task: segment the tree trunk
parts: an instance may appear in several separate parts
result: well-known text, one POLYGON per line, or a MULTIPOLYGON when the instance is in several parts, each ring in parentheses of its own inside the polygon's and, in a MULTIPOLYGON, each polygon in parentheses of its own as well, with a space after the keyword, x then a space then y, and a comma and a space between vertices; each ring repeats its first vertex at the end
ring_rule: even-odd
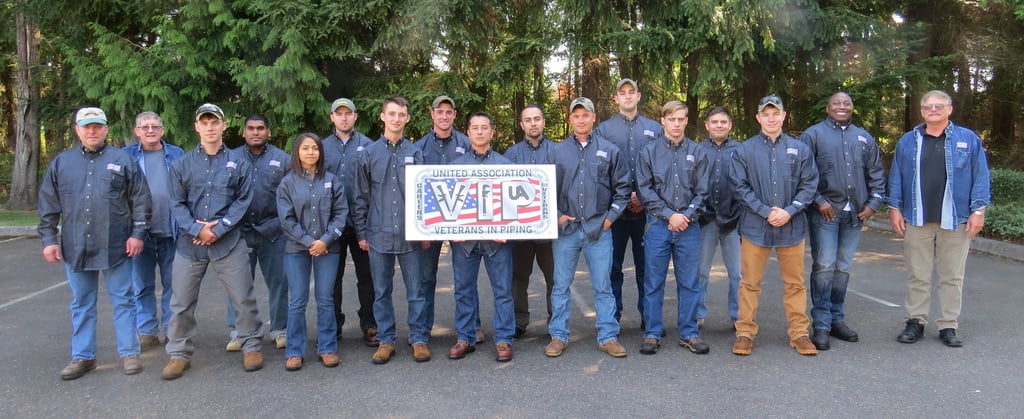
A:
POLYGON ((14 143, 15 116, 16 110, 15 104, 14 73, 13 68, 6 66, 0 70, 0 86, 4 86, 2 97, 0 97, 0 109, 2 109, 4 115, 0 124, 0 153, 6 153, 12 150, 14 143))
POLYGON ((16 133, 15 138, 16 148, 9 199, 5 208, 12 210, 30 210, 35 208, 37 203, 37 175, 39 162, 40 140, 40 130, 38 119, 39 85, 33 76, 39 60, 39 35, 37 23, 23 13, 18 13, 16 20, 17 42, 17 69, 16 80, 17 88, 16 133))

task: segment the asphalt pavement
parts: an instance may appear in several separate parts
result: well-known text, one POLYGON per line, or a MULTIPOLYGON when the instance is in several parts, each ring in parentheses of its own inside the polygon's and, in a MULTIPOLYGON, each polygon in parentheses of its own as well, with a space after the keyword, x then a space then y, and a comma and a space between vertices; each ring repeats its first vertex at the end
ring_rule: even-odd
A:
MULTIPOLYGON (((573 288, 572 338, 567 351, 559 358, 545 357, 546 333, 543 279, 538 271, 531 278, 531 305, 535 312, 526 337, 516 342, 513 362, 495 363, 493 344, 489 341, 462 360, 447 360, 447 349, 454 343, 451 257, 443 254, 438 275, 436 322, 430 344, 434 360, 416 364, 406 343, 407 327, 400 323, 397 356, 384 366, 369 362, 374 349, 363 346, 356 321, 355 281, 347 282, 344 306, 349 318, 340 346, 341 366, 329 370, 316 362, 313 346, 301 371, 285 372, 283 352, 264 340, 265 368, 253 373, 243 372, 241 354, 223 351, 227 338, 223 287, 212 274, 203 282, 198 310, 199 333, 191 370, 177 381, 160 380, 160 370, 169 357, 159 348, 143 353, 144 373, 123 376, 115 348, 109 302, 101 287, 98 320, 98 369, 77 380, 64 382, 58 375, 69 359, 69 293, 61 266, 44 262, 37 238, 0 239, 0 408, 9 417, 583 417, 1015 417, 1024 407, 1021 349, 1024 339, 1012 322, 1021 318, 1024 290, 1022 262, 974 253, 968 259, 960 331, 965 347, 943 347, 932 324, 926 327, 924 340, 911 345, 897 343, 895 337, 903 329, 905 273, 900 239, 889 233, 868 229, 862 236, 847 299, 847 323, 861 335, 857 344, 832 340, 832 349, 813 357, 802 357, 789 347, 781 301, 782 284, 774 257, 766 272, 758 318, 761 329, 750 357, 731 355, 733 336, 726 308, 727 282, 723 265, 715 264, 709 292, 709 315, 703 337, 712 346, 710 355, 695 355, 676 345, 674 280, 669 279, 664 315, 669 335, 656 355, 641 355, 638 350, 642 337, 631 268, 627 272, 621 340, 630 354, 615 360, 597 349, 590 283, 582 257, 573 288)), ((482 270, 480 283, 482 315, 488 337, 492 337, 490 288, 482 270)), ((398 319, 405 319, 404 290, 396 276, 395 297, 398 319)), ((257 278, 257 299, 265 322, 266 289, 257 278)), ((311 329, 315 325, 313 301, 306 312, 311 329)))

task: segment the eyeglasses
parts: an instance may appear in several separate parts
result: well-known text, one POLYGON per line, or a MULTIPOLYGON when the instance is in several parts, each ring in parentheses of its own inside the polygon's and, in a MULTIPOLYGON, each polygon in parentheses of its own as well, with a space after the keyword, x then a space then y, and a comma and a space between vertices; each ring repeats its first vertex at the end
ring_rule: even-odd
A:
POLYGON ((143 126, 139 126, 138 128, 144 132, 148 132, 152 131, 153 132, 161 130, 163 127, 160 125, 147 125, 143 126))
POLYGON ((946 109, 946 108, 951 105, 943 104, 930 104, 926 105, 922 105, 921 108, 922 110, 933 111, 942 111, 946 109))

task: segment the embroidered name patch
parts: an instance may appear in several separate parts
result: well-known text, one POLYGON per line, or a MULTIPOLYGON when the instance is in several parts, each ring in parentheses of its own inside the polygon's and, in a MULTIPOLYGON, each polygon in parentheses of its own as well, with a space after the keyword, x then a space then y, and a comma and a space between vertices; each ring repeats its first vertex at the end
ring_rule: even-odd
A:
POLYGON ((408 164, 412 164, 416 162, 415 161, 414 157, 410 156, 407 156, 404 158, 404 162, 408 164))
POLYGON ((695 157, 692 155, 688 154, 687 156, 686 154, 686 160, 691 163, 695 161, 695 157))
POLYGON ((455 149, 456 153, 461 154, 465 154, 465 149, 462 147, 456 147, 455 149))
POLYGON ((798 149, 794 148, 787 148, 786 150, 787 154, 792 155, 799 155, 799 153, 798 149))
POLYGON ((859 135, 858 137, 858 141, 863 142, 861 143, 867 144, 868 142, 867 138, 864 137, 859 135))
POLYGON ((233 161, 228 161, 226 165, 227 169, 228 168, 234 169, 237 168, 237 164, 233 161))
POLYGON ((324 188, 327 189, 331 189, 332 187, 332 182, 325 182, 324 184, 324 188))
POLYGON ((606 151, 602 150, 598 150, 595 155, 598 157, 607 158, 607 154, 606 151))
POLYGON ((966 149, 968 148, 968 144, 965 142, 957 142, 956 144, 956 148, 961 149, 966 149))
POLYGON ((270 160, 269 162, 269 166, 275 167, 279 167, 281 166, 281 162, 277 160, 270 160))
POLYGON ((108 163, 107 168, 107 170, 116 172, 120 173, 122 169, 122 167, 123 166, 112 163, 108 163))
POLYGON ((655 136, 655 133, 651 130, 644 130, 643 133, 646 136, 655 136))

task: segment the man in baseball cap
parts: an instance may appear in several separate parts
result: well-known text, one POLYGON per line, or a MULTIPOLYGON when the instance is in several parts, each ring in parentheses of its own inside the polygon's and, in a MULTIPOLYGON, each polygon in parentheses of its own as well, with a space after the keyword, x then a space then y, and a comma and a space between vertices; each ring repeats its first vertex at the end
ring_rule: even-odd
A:
POLYGON ((106 125, 108 124, 106 115, 102 109, 95 107, 85 107, 76 112, 76 126, 83 127, 90 124, 97 124, 106 125))
POLYGON ((222 110, 219 106, 209 103, 205 103, 196 109, 195 116, 195 121, 198 122, 202 116, 207 114, 212 115, 221 120, 224 120, 224 114, 222 110))

